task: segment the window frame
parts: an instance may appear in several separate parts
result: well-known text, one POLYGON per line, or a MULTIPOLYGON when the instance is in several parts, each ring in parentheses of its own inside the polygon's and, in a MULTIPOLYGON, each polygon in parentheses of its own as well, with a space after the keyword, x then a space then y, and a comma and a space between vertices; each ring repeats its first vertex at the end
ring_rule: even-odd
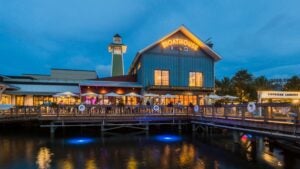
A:
POLYGON ((168 69, 154 69, 153 74, 154 80, 153 78, 154 82, 154 86, 170 86, 170 70, 168 69), (163 75, 162 76, 163 72, 167 72, 168 74, 167 84, 164 84, 163 77, 162 79, 163 75), (160 82, 158 85, 156 82, 156 71, 160 71, 160 78, 161 76, 160 82))
POLYGON ((199 71, 191 71, 190 70, 189 75, 188 84, 189 82, 188 86, 191 87, 203 87, 204 85, 204 76, 203 72, 199 71), (194 80, 191 84, 191 76, 192 78, 191 74, 194 73, 194 80), (201 75, 199 79, 199 81, 197 81, 198 77, 197 79, 197 74, 198 72, 200 76, 201 75), (199 84, 196 83, 199 82, 199 84))

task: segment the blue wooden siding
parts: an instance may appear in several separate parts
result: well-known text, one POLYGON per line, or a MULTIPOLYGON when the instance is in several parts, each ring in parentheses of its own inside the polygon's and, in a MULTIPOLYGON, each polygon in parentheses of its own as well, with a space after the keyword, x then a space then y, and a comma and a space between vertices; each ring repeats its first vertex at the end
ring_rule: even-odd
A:
POLYGON ((145 86, 154 85, 154 70, 159 69, 165 70, 169 70, 170 86, 188 87, 189 83, 189 72, 203 72, 204 82, 203 87, 214 87, 214 78, 213 61, 207 57, 201 57, 201 58, 190 56, 179 56, 165 55, 151 54, 147 54, 142 56, 141 63, 142 65, 140 69, 137 73, 138 81, 145 86))
MULTIPOLYGON (((142 54, 142 55, 138 63, 141 63, 141 66, 139 70, 137 70, 137 78, 138 82, 145 86, 154 85, 154 70, 158 69, 165 70, 169 70, 169 76, 170 86, 183 87, 189 87, 189 72, 203 72, 203 87, 207 87, 210 88, 214 87, 214 59, 206 54, 201 50, 194 51, 190 48, 189 51, 176 50, 169 48, 164 49, 158 44, 156 46, 142 54)), ((182 33, 178 33, 173 37, 178 38, 186 38, 182 33)))

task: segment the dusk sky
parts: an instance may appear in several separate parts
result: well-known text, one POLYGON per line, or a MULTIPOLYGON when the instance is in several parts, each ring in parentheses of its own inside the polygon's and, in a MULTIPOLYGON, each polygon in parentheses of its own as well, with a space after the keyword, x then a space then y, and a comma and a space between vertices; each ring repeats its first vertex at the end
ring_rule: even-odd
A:
POLYGON ((253 0, 249 1, 235 0, 201 0, 182 1, 176 0, 152 1, 130 0, 122 1, 110 0, 106 2, 99 0, 71 0, 67 1, 61 0, 50 0, 46 1, 36 0, 0 0, 0 74, 9 75, 19 75, 24 73, 41 74, 50 74, 50 68, 59 68, 97 70, 99 77, 110 76, 111 54, 107 52, 107 47, 115 33, 119 33, 123 38, 123 42, 129 46, 124 58, 125 70, 126 73, 136 53, 140 50, 176 29, 182 24, 203 40, 211 38, 214 44, 214 49, 223 59, 216 64, 216 75, 219 79, 225 76, 232 76, 237 70, 247 69, 256 76, 264 75, 269 78, 280 77, 288 77, 292 75, 300 75, 300 14, 299 10, 300 0, 253 0))

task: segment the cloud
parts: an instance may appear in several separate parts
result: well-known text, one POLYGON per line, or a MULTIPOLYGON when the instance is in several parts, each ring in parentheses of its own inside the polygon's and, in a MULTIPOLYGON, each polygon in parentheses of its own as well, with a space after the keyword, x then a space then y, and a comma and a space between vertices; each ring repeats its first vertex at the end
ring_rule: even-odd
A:
POLYGON ((77 0, 53 0, 49 1, 27 0, 25 4, 20 1, 12 1, 0 0, 0 57, 5 56, 4 63, 10 63, 19 68, 12 70, 2 68, 0 73, 10 74, 11 72, 18 73, 40 71, 47 68, 41 66, 48 64, 51 67, 89 69, 97 67, 100 76, 110 76, 110 69, 111 57, 107 50, 107 46, 111 41, 114 33, 120 33, 123 38, 123 42, 129 46, 124 58, 124 65, 127 70, 137 51, 143 48, 176 29, 179 25, 184 24, 194 33, 203 40, 212 37, 214 48, 223 58, 217 65, 216 70, 218 77, 231 76, 237 70, 244 68, 257 72, 285 65, 292 65, 300 63, 299 57, 300 53, 300 32, 299 0, 291 0, 287 3, 280 0, 264 1, 257 0, 249 1, 234 1, 228 0, 220 1, 202 0, 193 0, 186 2, 175 0, 171 3, 167 0, 155 1, 125 0, 126 2, 115 0, 106 1, 92 0, 85 1, 77 0), (39 64, 32 63, 23 64, 32 60, 39 64))
POLYGON ((106 77, 111 76, 111 65, 97 65, 96 68, 96 72, 97 72, 99 77, 106 77))
POLYGON ((94 34, 104 34, 109 30, 115 30, 121 26, 129 26, 131 22, 135 20, 134 18, 141 17, 137 14, 143 13, 146 3, 136 3, 139 1, 133 0, 127 1, 121 5, 119 1, 114 0, 106 1, 91 0, 87 1, 73 0, 60 1, 60 0, 45 1, 29 0, 25 3, 21 3, 17 1, 7 1, 1 2, 0 12, 2 23, 3 23, 10 28, 15 28, 27 34, 32 34, 46 36, 50 36, 67 37, 71 38, 78 37, 87 39, 96 38, 94 34))

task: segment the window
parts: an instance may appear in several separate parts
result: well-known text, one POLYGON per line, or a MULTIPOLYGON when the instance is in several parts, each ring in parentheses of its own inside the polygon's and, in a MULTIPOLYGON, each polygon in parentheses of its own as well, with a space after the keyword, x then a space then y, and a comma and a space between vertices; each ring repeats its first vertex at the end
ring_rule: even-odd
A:
POLYGON ((16 96, 16 105, 19 106, 23 106, 24 104, 24 96, 16 96))
POLYGON ((0 98, 0 104, 11 104, 11 96, 9 95, 4 95, 3 93, 2 98, 0 98))
POLYGON ((137 68, 137 70, 139 70, 141 66, 141 62, 139 62, 137 68))
POLYGON ((202 87, 203 85, 203 76, 201 72, 190 72, 189 75, 189 86, 192 87, 202 87))
POLYGON ((113 53, 116 54, 122 54, 122 48, 118 46, 117 46, 113 48, 115 49, 114 50, 113 53))
POLYGON ((162 98, 160 99, 163 105, 166 105, 171 102, 174 104, 179 104, 179 103, 183 105, 188 106, 191 102, 194 105, 198 104, 197 101, 197 96, 195 95, 175 95, 175 97, 173 98, 162 98))
POLYGON ((57 98, 56 97, 46 96, 33 96, 33 105, 36 106, 37 106, 49 103, 55 103, 57 102, 57 98))
POLYGON ((169 84, 169 71, 167 70, 155 70, 154 75, 154 81, 155 85, 168 86, 169 84))

